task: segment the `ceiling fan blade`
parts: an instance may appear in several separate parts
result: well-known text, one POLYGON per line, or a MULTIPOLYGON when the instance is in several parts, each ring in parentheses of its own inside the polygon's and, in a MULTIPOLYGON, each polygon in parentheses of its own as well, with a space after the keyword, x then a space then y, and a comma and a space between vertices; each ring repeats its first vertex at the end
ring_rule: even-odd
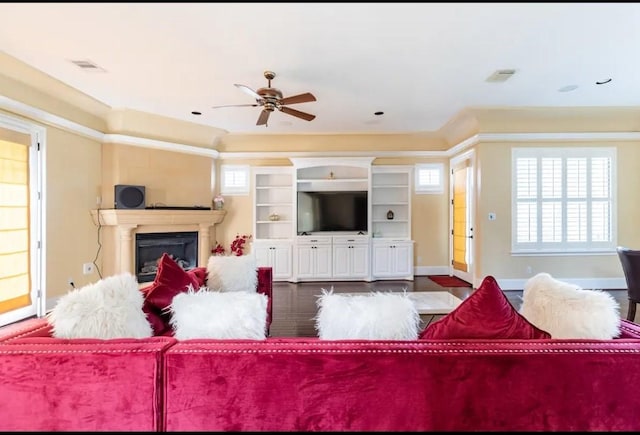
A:
POLYGON ((263 109, 260 115, 256 124, 257 125, 266 125, 271 111, 264 109, 263 109))
POLYGON ((244 85, 240 84, 233 84, 240 89, 257 100, 261 100, 262 98, 257 92, 250 88, 244 85))
POLYGON ((286 107, 281 107, 279 110, 287 114, 309 121, 313 120, 315 117, 315 115, 310 114, 293 109, 286 107))
POLYGON ((256 103, 252 104, 240 104, 228 105, 224 105, 212 106, 212 108, 216 108, 235 107, 256 107, 260 105, 256 103))
POLYGON ((281 105, 294 104, 308 102, 316 101, 316 100, 315 96, 310 93, 304 93, 302 94, 301 94, 284 98, 279 101, 281 105))

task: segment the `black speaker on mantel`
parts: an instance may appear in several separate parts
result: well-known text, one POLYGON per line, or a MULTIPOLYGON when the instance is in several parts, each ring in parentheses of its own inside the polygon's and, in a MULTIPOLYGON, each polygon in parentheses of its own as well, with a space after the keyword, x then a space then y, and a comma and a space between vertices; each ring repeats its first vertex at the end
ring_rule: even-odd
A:
POLYGON ((115 185, 114 205, 115 209, 145 209, 145 186, 131 185, 115 185))

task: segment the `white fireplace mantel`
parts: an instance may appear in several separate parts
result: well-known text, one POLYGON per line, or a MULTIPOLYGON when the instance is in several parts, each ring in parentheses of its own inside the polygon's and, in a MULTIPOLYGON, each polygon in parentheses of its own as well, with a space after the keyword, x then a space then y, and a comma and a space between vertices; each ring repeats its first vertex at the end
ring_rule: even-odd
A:
POLYGON ((210 253, 210 238, 215 236, 214 226, 222 222, 226 214, 226 210, 180 210, 158 209, 101 209, 91 211, 91 215, 95 224, 99 227, 107 227, 116 230, 105 242, 105 255, 104 259, 105 271, 107 275, 127 272, 135 274, 134 268, 135 233, 164 232, 198 231, 198 266, 206 266, 210 253))

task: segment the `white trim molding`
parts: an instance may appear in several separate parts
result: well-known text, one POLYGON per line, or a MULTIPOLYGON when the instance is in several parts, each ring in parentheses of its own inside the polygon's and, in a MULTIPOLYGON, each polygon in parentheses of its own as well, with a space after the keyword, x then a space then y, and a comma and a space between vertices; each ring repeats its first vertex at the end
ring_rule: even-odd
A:
MULTIPOLYGON (((611 289, 626 290, 627 286, 624 276, 621 278, 555 278, 565 282, 578 286, 584 289, 611 289)), ((511 279, 507 279, 495 278, 502 290, 523 290, 525 285, 529 278, 511 279)))
POLYGON ((169 151, 173 151, 210 157, 217 159, 220 153, 216 150, 195 146, 176 143, 143 138, 117 134, 104 134, 102 140, 103 143, 114 143, 149 148, 159 149, 169 151))
POLYGON ((106 134, 10 98, 0 95, 0 109, 26 117, 41 123, 54 126, 103 143, 112 143, 116 141, 129 145, 202 155, 214 158, 229 159, 258 159, 302 157, 365 157, 382 158, 386 157, 425 158, 442 158, 451 157, 481 142, 577 142, 594 141, 598 142, 615 141, 640 141, 640 132, 597 132, 575 133, 571 132, 547 133, 478 133, 462 141, 446 150, 438 151, 395 151, 391 150, 367 151, 269 152, 219 152, 215 149, 117 134, 106 134))

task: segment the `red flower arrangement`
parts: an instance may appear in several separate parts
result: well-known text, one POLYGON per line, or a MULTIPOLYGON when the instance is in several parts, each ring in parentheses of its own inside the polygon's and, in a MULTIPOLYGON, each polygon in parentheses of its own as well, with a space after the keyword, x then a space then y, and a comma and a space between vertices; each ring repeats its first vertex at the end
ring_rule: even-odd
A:
POLYGON ((242 256, 244 252, 244 247, 247 241, 251 239, 252 235, 244 235, 240 236, 239 233, 231 244, 230 248, 232 255, 242 256))
POLYGON ((225 255, 225 249, 221 244, 217 243, 215 248, 212 249, 211 252, 214 255, 225 255))
MULTIPOLYGON (((241 256, 244 254, 245 243, 253 237, 250 235, 241 235, 237 234, 230 246, 230 255, 241 256)), ((226 255, 226 250, 221 244, 216 242, 216 247, 211 250, 212 255, 226 255)))

